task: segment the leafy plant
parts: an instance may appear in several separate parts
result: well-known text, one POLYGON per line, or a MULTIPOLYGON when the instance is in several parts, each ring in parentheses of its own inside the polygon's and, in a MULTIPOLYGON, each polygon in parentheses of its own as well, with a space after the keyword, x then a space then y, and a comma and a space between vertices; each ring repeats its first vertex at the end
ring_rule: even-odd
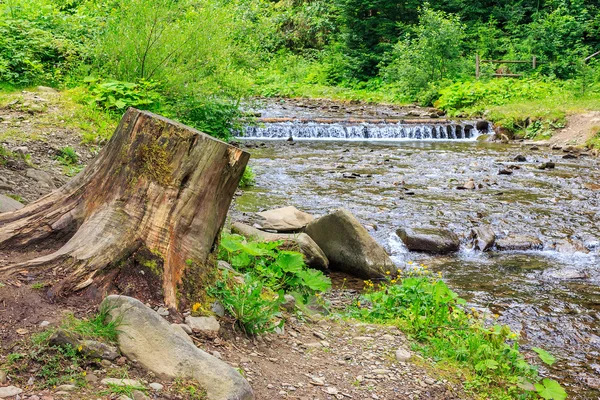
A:
POLYGON ((545 350, 537 347, 533 347, 532 350, 535 351, 543 362, 548 365, 552 365, 556 362, 556 358, 548 352, 545 350))
MULTIPOLYGON (((393 323, 417 340, 416 348, 427 357, 440 362, 447 363, 465 371, 465 388, 490 398, 505 398, 507 389, 512 396, 526 396, 529 392, 521 393, 519 389, 523 380, 538 380, 537 368, 527 363, 518 346, 517 337, 508 326, 498 324, 486 325, 482 314, 473 308, 466 310, 466 302, 455 293, 437 276, 417 267, 402 277, 390 278, 376 286, 368 280, 366 284, 367 290, 349 310, 349 315, 360 320, 371 322, 393 323)), ((534 349, 545 362, 552 363, 554 358, 547 352, 534 349)), ((549 384, 549 391, 553 391, 553 384, 549 384)))
POLYGON ((283 292, 276 293, 268 288, 257 278, 249 274, 246 275, 243 283, 230 282, 228 272, 224 270, 222 279, 216 281, 214 285, 207 290, 208 294, 218 299, 229 314, 235 318, 237 324, 242 330, 248 334, 259 334, 272 331, 283 325, 283 320, 277 321, 276 318, 280 316, 279 308, 283 301, 283 292))
POLYGON ((207 396, 206 390, 200 386, 198 382, 194 380, 188 380, 180 378, 176 378, 171 389, 185 400, 206 400, 207 396))
POLYGON ((241 188, 245 188, 256 185, 255 184, 255 175, 251 167, 247 166, 244 171, 244 172, 240 181, 239 187, 241 188))
POLYGON ((65 166, 72 166, 77 164, 79 160, 79 157, 74 148, 70 147, 69 145, 58 150, 57 155, 55 159, 65 166))
POLYGON ((90 86, 91 98, 87 101, 91 105, 95 105, 104 110, 115 113, 122 113, 129 107, 134 107, 147 110, 157 110, 163 102, 164 98, 158 90, 159 84, 153 81, 149 81, 142 79, 136 83, 116 81, 112 80, 108 81, 102 81, 93 77, 89 77, 84 79, 90 86))
POLYGON ((244 273, 249 273, 259 278, 271 289, 275 292, 282 290, 286 292, 298 292, 306 299, 318 292, 328 290, 331 286, 330 280, 319 271, 307 268, 304 262, 304 256, 298 252, 279 249, 283 242, 269 242, 247 241, 243 236, 224 234, 220 243, 219 258, 228 262, 238 271, 244 273))
POLYGON ((561 387, 559 383, 554 380, 550 379, 544 379, 541 383, 534 384, 537 394, 544 399, 555 400, 563 400, 567 398, 567 394, 565 390, 561 387))

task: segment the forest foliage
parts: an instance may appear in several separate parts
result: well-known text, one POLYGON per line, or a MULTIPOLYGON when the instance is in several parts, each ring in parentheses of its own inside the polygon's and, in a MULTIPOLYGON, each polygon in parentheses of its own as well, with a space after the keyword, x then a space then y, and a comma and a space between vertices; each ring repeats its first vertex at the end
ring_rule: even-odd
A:
POLYGON ((3 0, 0 5, 0 81, 4 87, 24 87, 43 84, 64 88, 87 87, 87 102, 118 116, 129 105, 153 110, 225 139, 241 120, 240 103, 254 96, 311 96, 401 103, 414 102, 437 106, 454 113, 477 112, 490 100, 496 106, 520 99, 540 98, 568 92, 569 101, 598 95, 600 88, 600 57, 583 60, 600 49, 600 3, 590 0, 522 0, 514 1, 432 0, 428 2, 376 0, 140 0, 3 0), (475 53, 486 59, 531 60, 534 55, 538 61, 535 70, 530 63, 508 65, 509 72, 523 74, 523 81, 490 79, 494 71, 507 65, 483 64, 481 81, 474 80, 475 53))

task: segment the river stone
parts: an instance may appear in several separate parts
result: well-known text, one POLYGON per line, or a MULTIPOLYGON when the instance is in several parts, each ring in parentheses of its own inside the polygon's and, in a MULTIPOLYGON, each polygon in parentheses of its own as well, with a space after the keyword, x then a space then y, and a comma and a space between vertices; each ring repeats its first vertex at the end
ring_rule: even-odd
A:
POLYGON ((314 220, 313 216, 299 210, 292 206, 285 207, 256 213, 258 219, 257 222, 263 229, 270 230, 274 230, 278 232, 291 232, 298 231, 314 220))
POLYGON ((0 398, 4 399, 5 398, 9 398, 15 396, 16 396, 22 393, 22 389, 18 388, 14 386, 8 386, 4 387, 0 387, 0 398))
POLYGON ((376 278, 385 276, 386 272, 395 273, 397 268, 384 249, 370 236, 368 232, 350 212, 344 209, 339 209, 333 213, 322 217, 308 224, 305 231, 323 251, 329 260, 331 267, 361 278, 376 278))
POLYGON ((112 361, 116 359, 119 355, 117 348, 107 344, 92 340, 86 340, 76 333, 61 329, 59 329, 53 333, 49 339, 49 344, 57 346, 62 346, 69 345, 73 348, 77 348, 83 354, 90 358, 98 358, 112 361))
POLYGON ((405 362, 409 360, 411 357, 411 352, 408 350, 404 348, 398 348, 395 353, 395 356, 397 360, 401 362, 405 362))
POLYGON ((111 385, 121 387, 123 387, 144 388, 144 387, 140 382, 136 380, 123 378, 124 379, 118 378, 106 378, 101 380, 101 384, 106 385, 106 386, 111 385))
POLYGON ((53 189, 55 188, 55 186, 51 176, 46 172, 38 169, 32 168, 28 168, 26 171, 26 176, 30 178, 34 179, 40 183, 41 184, 49 187, 53 189))
POLYGON ((23 204, 7 196, 0 194, 0 213, 8 212, 16 210, 23 208, 23 204))
POLYGON ((493 247, 496 239, 495 233, 490 226, 480 226, 478 227, 472 228, 470 235, 473 241, 475 248, 481 251, 486 251, 493 247))
POLYGON ((401 228, 397 230, 397 234, 405 244, 409 250, 415 251, 419 251, 437 254, 443 254, 458 251, 460 245, 460 241, 457 235, 447 229, 439 228, 401 228))
POLYGON ((205 334, 209 336, 216 337, 218 334, 220 328, 220 324, 214 316, 204 317, 197 317, 187 316, 185 319, 185 323, 191 328, 194 333, 200 333, 205 334))
POLYGON ((261 241, 271 242, 276 241, 283 241, 283 248, 298 251, 305 255, 305 265, 315 269, 326 270, 329 265, 329 260, 323 251, 310 236, 305 233, 294 234, 276 233, 265 232, 244 224, 237 222, 231 226, 232 232, 239 234, 251 239, 257 239, 261 241))
POLYGON ((131 297, 111 295, 102 302, 101 306, 110 309, 110 319, 121 319, 118 334, 118 343, 120 351, 131 360, 136 360, 140 366, 156 374, 159 378, 170 379, 180 378, 185 379, 195 379, 207 392, 207 400, 250 400, 255 398, 248 382, 243 378, 239 372, 222 361, 201 350, 182 337, 177 332, 167 321, 141 302, 131 297))
POLYGON ((583 243, 577 240, 571 239, 563 239, 552 243, 551 248, 561 253, 568 253, 570 254, 574 253, 579 252, 587 254, 589 251, 583 243))
POLYGON ((514 236, 500 239, 496 239, 495 246, 497 249, 502 251, 506 250, 521 251, 536 249, 543 249, 543 243, 537 238, 529 236, 523 235, 516 235, 514 236))

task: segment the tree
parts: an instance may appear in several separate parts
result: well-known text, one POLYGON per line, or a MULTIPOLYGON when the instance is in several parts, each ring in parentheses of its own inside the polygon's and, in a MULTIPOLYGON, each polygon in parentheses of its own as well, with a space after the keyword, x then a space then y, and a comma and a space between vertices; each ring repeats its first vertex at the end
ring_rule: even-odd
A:
POLYGON ((127 265, 126 261, 142 251, 150 256, 155 270, 160 270, 164 300, 169 307, 176 307, 181 294, 192 294, 211 267, 212 256, 233 195, 249 158, 249 154, 183 125, 151 113, 129 108, 111 140, 92 163, 66 185, 20 210, 0 215, 0 250, 9 250, 16 253, 6 265, 0 264, 0 279, 24 270, 34 274, 50 270, 61 279, 53 289, 54 293, 70 293, 90 287, 105 292, 110 289, 113 278, 127 265), (48 254, 28 260, 22 255, 35 248, 51 249, 48 254))

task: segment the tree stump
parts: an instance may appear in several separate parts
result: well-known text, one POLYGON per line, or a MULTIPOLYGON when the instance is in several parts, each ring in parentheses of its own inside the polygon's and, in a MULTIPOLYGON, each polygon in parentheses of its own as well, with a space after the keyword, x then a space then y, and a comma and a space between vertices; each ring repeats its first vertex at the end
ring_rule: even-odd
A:
POLYGON ((170 307, 177 308, 178 296, 189 283, 193 284, 201 272, 211 268, 212 257, 233 196, 249 158, 248 153, 181 124, 151 113, 130 108, 125 114, 110 141, 90 165, 64 186, 22 209, 0 215, 0 249, 18 254, 0 267, 0 279, 23 270, 50 270, 61 279, 52 292, 66 294, 89 287, 107 287, 110 283, 111 271, 122 267, 124 261, 143 249, 155 257, 162 268, 162 286, 165 303, 170 307), (18 255, 40 246, 51 248, 53 243, 59 249, 47 255, 27 260, 18 255))

